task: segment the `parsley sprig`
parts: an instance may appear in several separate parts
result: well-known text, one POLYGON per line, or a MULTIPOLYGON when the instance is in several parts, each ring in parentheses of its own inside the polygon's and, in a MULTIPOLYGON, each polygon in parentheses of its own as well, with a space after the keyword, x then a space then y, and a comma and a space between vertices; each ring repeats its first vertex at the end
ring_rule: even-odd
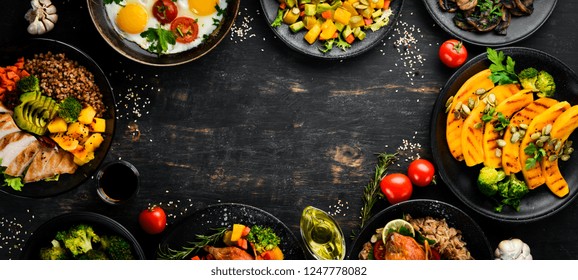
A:
POLYGON ((494 124, 494 130, 497 131, 501 131, 507 128, 510 123, 509 119, 501 112, 495 112, 495 108, 492 108, 486 112, 482 117, 482 121, 486 123, 489 122, 494 121, 493 126, 494 124))
POLYGON ((173 45, 177 42, 175 36, 172 31, 163 29, 160 26, 156 28, 150 28, 140 34, 141 37, 146 39, 151 44, 147 50, 151 52, 160 55, 168 51, 168 45, 173 45))
POLYGON ((533 143, 531 143, 525 148, 524 149, 524 153, 530 156, 526 161, 525 164, 525 169, 528 170, 536 166, 537 163, 541 161, 544 156, 546 156, 546 152, 545 149, 538 147, 533 143))
POLYGON ((509 56, 506 57, 503 51, 497 51, 491 48, 487 48, 487 57, 492 63, 489 68, 491 71, 490 80, 496 84, 502 85, 518 83, 518 77, 515 71, 515 61, 509 56), (504 66, 504 59, 507 62, 504 66))

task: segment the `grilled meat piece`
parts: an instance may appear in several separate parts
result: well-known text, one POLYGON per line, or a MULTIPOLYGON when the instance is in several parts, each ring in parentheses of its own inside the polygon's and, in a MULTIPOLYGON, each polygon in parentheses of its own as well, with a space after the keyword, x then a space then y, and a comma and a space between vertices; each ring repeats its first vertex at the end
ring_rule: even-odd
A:
POLYGON ((215 260, 252 260, 254 259, 249 253, 244 250, 237 247, 232 247, 232 246, 220 248, 206 245, 203 249, 214 257, 215 260))
POLYGON ((41 145, 40 150, 34 157, 25 174, 23 181, 25 183, 34 182, 53 177, 59 174, 71 174, 75 172, 78 166, 74 163, 74 159, 72 154, 60 149, 54 149, 45 147, 41 145))
POLYGON ((385 246, 385 260, 426 260, 426 255, 425 251, 422 246, 418 244, 414 238, 402 235, 398 233, 394 232, 387 236, 385 246))

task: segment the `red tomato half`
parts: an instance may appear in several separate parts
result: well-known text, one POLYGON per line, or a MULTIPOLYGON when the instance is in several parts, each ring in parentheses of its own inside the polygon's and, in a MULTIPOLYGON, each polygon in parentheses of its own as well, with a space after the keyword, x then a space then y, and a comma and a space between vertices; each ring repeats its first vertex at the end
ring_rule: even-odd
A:
POLYGON ((462 42, 455 39, 449 39, 443 43, 440 47, 439 52, 439 57, 442 62, 447 66, 451 68, 456 68, 462 65, 467 59, 468 53, 465 47, 462 42))
POLYGON ((393 173, 385 176, 380 182, 380 187, 382 192, 388 200, 390 204, 395 204, 404 201, 408 200, 412 194, 413 188, 412 184, 410 180, 405 174, 399 173, 393 173))
POLYGON ((374 244, 373 251, 374 259, 377 260, 384 260, 385 258, 385 246, 382 240, 380 239, 374 244))
POLYGON ((196 21, 192 18, 186 17, 177 17, 171 24, 171 30, 174 34, 177 42, 184 43, 189 43, 196 39, 198 35, 198 25, 196 21))
POLYGON ((434 177, 435 171, 434 165, 429 161, 425 159, 418 159, 411 162, 408 168, 408 173, 407 171, 408 176, 413 184, 420 187, 424 187, 430 185, 432 182, 434 177))
POLYGON ((139 223, 142 229, 149 234, 156 234, 161 233, 165 229, 166 225, 166 215, 164 211, 161 207, 155 205, 141 211, 138 218, 139 223))
POLYGON ((154 4, 152 10, 153 16, 162 24, 166 24, 170 23, 177 17, 178 13, 178 9, 176 5, 173 1, 169 0, 157 0, 154 4))

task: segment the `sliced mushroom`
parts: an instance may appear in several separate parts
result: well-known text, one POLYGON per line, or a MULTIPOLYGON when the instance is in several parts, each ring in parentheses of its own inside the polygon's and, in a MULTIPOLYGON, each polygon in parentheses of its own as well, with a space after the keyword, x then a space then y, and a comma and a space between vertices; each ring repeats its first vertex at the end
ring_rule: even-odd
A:
POLYGON ((501 10, 501 12, 502 14, 500 23, 497 25, 495 30, 498 34, 502 35, 506 35, 507 33, 507 28, 509 27, 511 20, 511 15, 509 11, 510 10, 503 6, 501 10))
POLYGON ((439 5, 442 10, 444 11, 453 13, 454 12, 458 9, 458 7, 456 3, 456 0, 438 0, 439 5))
POLYGON ((477 0, 456 0, 456 3, 459 9, 464 11, 473 9, 477 6, 478 2, 477 0))
POLYGON ((533 0, 513 0, 515 7, 510 10, 513 16, 524 16, 531 15, 533 12, 533 0))
POLYGON ((57 22, 58 18, 56 7, 52 4, 50 0, 32 0, 31 3, 32 8, 25 13, 25 19, 30 22, 27 30, 30 34, 35 35, 40 35, 45 33, 53 29, 56 22, 57 22))

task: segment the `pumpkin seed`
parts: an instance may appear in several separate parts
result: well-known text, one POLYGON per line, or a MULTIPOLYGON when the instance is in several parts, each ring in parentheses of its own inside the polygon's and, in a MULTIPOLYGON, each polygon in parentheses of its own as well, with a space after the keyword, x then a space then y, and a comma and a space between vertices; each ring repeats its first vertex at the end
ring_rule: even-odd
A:
POLYGON ((495 153, 496 157, 501 157, 502 155, 502 150, 498 148, 496 148, 495 153))
POLYGON ((477 89, 474 93, 477 95, 481 95, 485 93, 486 93, 486 89, 482 88, 477 89))
POLYGON ((447 108, 446 106, 445 113, 448 113, 451 109, 451 108, 449 105, 447 108))
POLYGON ((546 143, 550 138, 550 136, 544 135, 540 137, 539 136, 538 140, 544 143, 546 143))
POLYGON ((534 133, 529 137, 533 140, 536 140, 540 138, 541 137, 541 133, 540 132, 536 132, 534 133))
POLYGON ((526 134, 526 130, 520 130, 518 131, 522 137, 523 136, 526 134))
POLYGON ((563 161, 567 161, 571 158, 570 157, 569 155, 564 155, 560 156, 560 159, 563 161))
POLYGON ((449 107, 453 101, 454 97, 455 96, 450 96, 446 102, 445 107, 449 107))
POLYGON ((471 112, 470 108, 468 106, 464 105, 462 105, 462 110, 465 114, 469 115, 471 112))
POLYGON ((515 133, 519 130, 514 126, 511 126, 510 129, 511 133, 515 133))
POLYGON ((528 129, 528 125, 524 123, 521 123, 519 126, 521 129, 526 130, 528 129))
POLYGON ((566 141, 564 146, 567 147, 573 146, 571 145, 573 144, 572 140, 568 140, 566 141))
POLYGON ((570 147, 569 147, 564 150, 564 154, 569 155, 573 153, 574 152, 574 148, 570 147))
POLYGON ((517 133, 513 133, 511 138, 510 141, 511 143, 515 143, 519 141, 521 137, 521 136, 520 132, 515 132, 517 133))
POLYGON ((475 100, 473 98, 469 98, 468 101, 468 106, 471 110, 472 109, 475 107, 475 100))
POLYGON ((560 140, 557 140, 555 146, 554 145, 554 149, 556 152, 560 151, 560 150, 562 146, 562 144, 560 140))
POLYGON ((498 139, 496 142, 498 146, 503 148, 504 147, 508 144, 507 143, 506 141, 502 139, 498 139))
POLYGON ((535 145, 541 148, 544 147, 544 142, 540 140, 536 140, 535 145))
POLYGON ((558 159, 558 156, 556 155, 552 155, 550 156, 549 156, 548 160, 552 162, 558 159))
POLYGON ((456 119, 460 119, 461 117, 461 115, 459 111, 453 111, 454 115, 454 116, 456 119))
POLYGON ((552 124, 547 124, 542 130, 542 134, 545 135, 549 135, 552 129, 552 124))
POLYGON ((495 94, 491 93, 493 94, 489 94, 488 99, 490 102, 490 103, 495 104, 496 100, 496 98, 495 94))
POLYGON ((481 129, 483 127, 483 123, 479 122, 475 124, 474 127, 476 129, 481 129))

